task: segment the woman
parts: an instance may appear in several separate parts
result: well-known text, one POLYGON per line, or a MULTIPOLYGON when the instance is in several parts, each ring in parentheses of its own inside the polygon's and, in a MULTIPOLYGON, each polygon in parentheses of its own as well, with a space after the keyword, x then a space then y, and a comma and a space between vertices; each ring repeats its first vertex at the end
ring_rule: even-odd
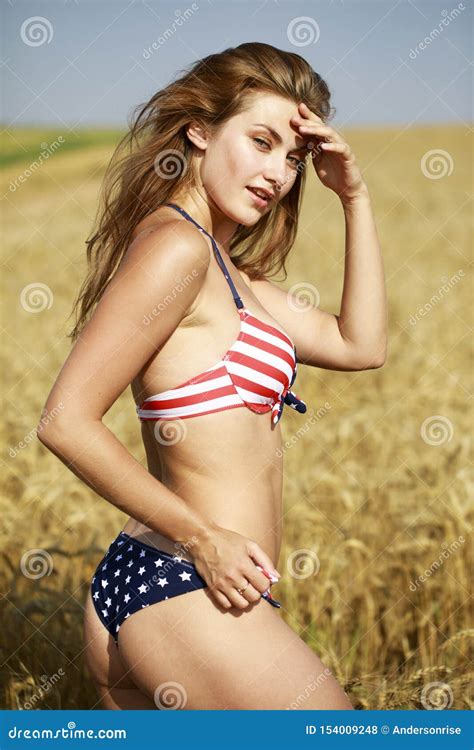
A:
POLYGON ((309 646, 284 622, 270 587, 280 578, 276 568, 281 544, 282 463, 280 418, 285 403, 304 415, 306 404, 291 390, 298 362, 342 371, 381 367, 385 356, 385 311, 382 264, 367 190, 351 150, 338 132, 324 124, 330 113, 328 86, 300 56, 260 43, 247 43, 200 60, 184 76, 153 96, 140 112, 124 142, 129 151, 122 159, 114 158, 106 180, 105 204, 99 229, 88 242, 89 274, 83 286, 79 319, 72 333, 74 346, 45 404, 48 412, 62 402, 60 413, 40 434, 40 440, 100 495, 131 517, 98 563, 88 594, 85 615, 85 654, 104 708, 265 709, 352 709, 340 685, 309 646), (347 252, 341 313, 338 317, 313 307, 300 311, 292 297, 265 277, 282 267, 295 238, 304 174, 312 163, 322 184, 339 194, 346 219, 347 252), (101 422, 104 415, 129 383, 132 388, 148 463, 146 470, 101 422))

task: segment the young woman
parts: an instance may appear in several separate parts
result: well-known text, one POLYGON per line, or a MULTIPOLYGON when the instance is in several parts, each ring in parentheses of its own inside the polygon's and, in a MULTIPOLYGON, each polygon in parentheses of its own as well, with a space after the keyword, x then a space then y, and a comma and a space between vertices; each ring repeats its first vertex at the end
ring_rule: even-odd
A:
POLYGON ((105 202, 99 227, 88 243, 89 274, 82 288, 79 320, 71 334, 74 346, 45 404, 48 413, 61 402, 60 415, 38 434, 43 443, 97 493, 131 517, 99 561, 88 592, 85 614, 85 655, 104 708, 263 709, 345 709, 353 707, 339 684, 311 648, 286 624, 270 588, 276 579, 281 540, 282 463, 280 418, 285 403, 303 415, 307 406, 292 389, 298 363, 338 370, 377 368, 384 363, 386 340, 385 299, 382 263, 367 189, 349 146, 337 131, 325 124, 331 114, 328 86, 300 56, 260 43, 246 43, 198 61, 188 73, 153 96, 140 112, 123 143, 128 153, 114 160, 106 179, 105 202), (344 212, 347 236, 343 298, 339 317, 314 307, 301 310, 292 296, 266 278, 283 266, 295 238, 305 173, 313 167, 322 184, 339 195, 344 212), (148 463, 146 470, 102 422, 104 414, 131 383, 148 463))

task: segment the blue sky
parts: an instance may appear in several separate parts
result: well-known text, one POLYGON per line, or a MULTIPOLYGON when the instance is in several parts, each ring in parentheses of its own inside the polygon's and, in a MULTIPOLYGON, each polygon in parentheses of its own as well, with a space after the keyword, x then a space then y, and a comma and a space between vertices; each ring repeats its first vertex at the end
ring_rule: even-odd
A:
POLYGON ((303 2, 284 0, 260 0, 256 2, 213 0, 184 0, 178 4, 164 0, 58 0, 46 2, 2 0, 2 129, 22 125, 44 125, 77 129, 88 126, 125 126, 134 107, 148 98, 200 57, 248 41, 262 41, 302 55, 328 83, 337 112, 332 124, 337 127, 438 123, 469 124, 472 120, 471 74, 468 66, 472 56, 472 2, 404 0, 327 0, 303 2), (183 24, 174 23, 188 8, 190 12, 183 24))

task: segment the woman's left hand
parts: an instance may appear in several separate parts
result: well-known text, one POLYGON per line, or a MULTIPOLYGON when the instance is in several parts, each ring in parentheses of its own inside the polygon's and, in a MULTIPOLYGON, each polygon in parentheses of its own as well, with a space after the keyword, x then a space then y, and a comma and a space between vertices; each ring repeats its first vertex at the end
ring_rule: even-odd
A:
POLYGON ((367 189, 351 148, 337 131, 333 128, 324 124, 321 118, 310 110, 305 103, 300 103, 298 109, 301 114, 293 117, 289 120, 297 127, 301 136, 307 139, 307 143, 312 142, 311 157, 316 173, 322 184, 335 192, 340 198, 342 202, 350 202, 361 194, 367 194, 367 189))

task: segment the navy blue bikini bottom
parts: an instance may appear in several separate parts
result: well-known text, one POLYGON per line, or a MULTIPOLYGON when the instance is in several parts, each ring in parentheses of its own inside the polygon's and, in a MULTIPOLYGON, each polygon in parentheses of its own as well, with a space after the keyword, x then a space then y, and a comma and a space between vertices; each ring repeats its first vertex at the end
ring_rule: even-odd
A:
MULTIPOLYGON (((163 600, 198 589, 207 587, 206 582, 198 572, 194 564, 176 554, 169 553, 142 542, 121 531, 111 544, 97 567, 91 582, 91 592, 95 608, 100 619, 118 646, 118 632, 123 621, 137 611, 163 600)), ((274 599, 268 589, 262 595, 272 606, 281 607, 281 603, 274 599)))

